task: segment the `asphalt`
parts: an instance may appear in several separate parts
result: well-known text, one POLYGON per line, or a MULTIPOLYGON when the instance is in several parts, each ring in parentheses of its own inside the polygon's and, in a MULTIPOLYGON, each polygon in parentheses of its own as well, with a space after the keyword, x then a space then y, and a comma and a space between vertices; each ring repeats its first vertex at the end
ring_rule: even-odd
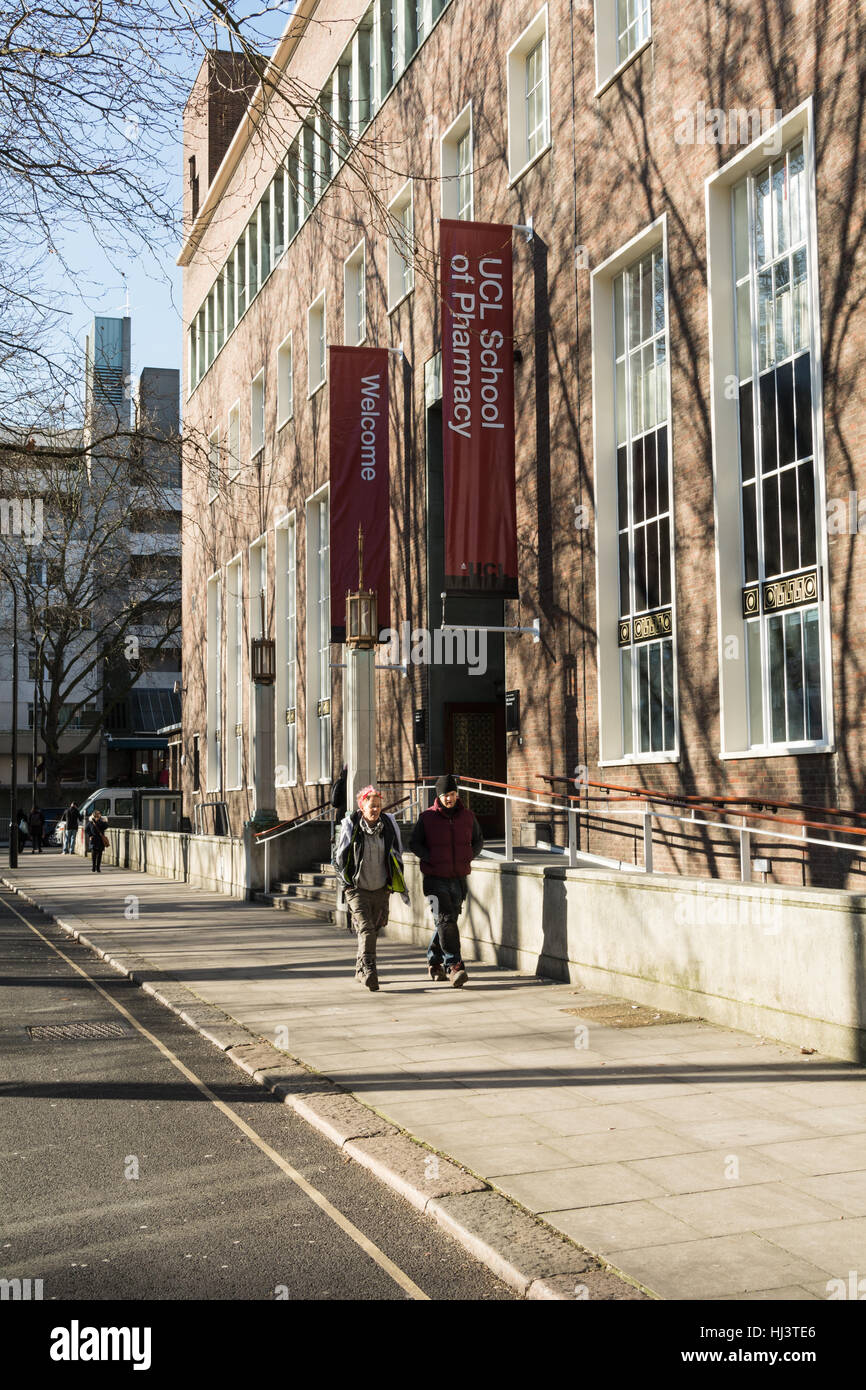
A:
POLYGON ((0 1161, 0 1278, 42 1279, 44 1300, 404 1300, 423 1296, 435 1300, 508 1300, 518 1296, 432 1223, 340 1151, 179 1018, 31 908, 14 903, 47 943, 9 908, 7 893, 0 895, 0 1106, 3 1116, 0 1161), (254 1134, 362 1234, 419 1292, 396 1280, 185 1075, 156 1044, 166 1049, 254 1134), (77 1041, 32 1037, 29 1028, 105 1023, 125 1030, 125 1036, 77 1041))

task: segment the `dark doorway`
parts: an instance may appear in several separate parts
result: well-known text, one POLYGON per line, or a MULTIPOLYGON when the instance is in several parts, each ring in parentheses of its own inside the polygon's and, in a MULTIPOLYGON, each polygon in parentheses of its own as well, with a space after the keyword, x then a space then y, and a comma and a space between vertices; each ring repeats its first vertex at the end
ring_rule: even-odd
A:
MULTIPOLYGON (((474 777, 497 782, 505 782, 507 768, 504 706, 502 702, 457 702, 444 704, 445 721, 444 738, 447 769, 468 780, 474 777)), ((486 838, 501 838, 504 833, 504 802, 498 798, 475 793, 461 792, 461 798, 465 800, 478 818, 486 838)))

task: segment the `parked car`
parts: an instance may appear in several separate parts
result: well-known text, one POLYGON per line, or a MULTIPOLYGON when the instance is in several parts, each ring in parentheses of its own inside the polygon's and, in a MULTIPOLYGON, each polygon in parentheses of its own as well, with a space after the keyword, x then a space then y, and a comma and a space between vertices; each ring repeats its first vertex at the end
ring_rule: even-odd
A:
POLYGON ((57 826, 64 817, 66 809, 65 807, 41 807, 44 818, 43 838, 45 843, 51 844, 62 843, 57 841, 56 836, 57 826))

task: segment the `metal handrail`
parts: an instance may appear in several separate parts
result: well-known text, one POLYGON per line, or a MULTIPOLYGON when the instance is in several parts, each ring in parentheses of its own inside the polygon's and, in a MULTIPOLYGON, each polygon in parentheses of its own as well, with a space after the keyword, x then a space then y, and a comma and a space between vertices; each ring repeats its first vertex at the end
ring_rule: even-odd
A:
MULTIPOLYGON (((866 829, 755 814, 748 818, 741 812, 719 808, 720 816, 738 816, 743 824, 734 826, 725 821, 699 818, 694 812, 708 807, 696 802, 688 815, 677 815, 670 811, 649 808, 649 803, 674 794, 663 794, 659 797, 631 788, 615 788, 632 793, 626 800, 629 804, 608 812, 609 816, 641 817, 643 821, 644 871, 653 872, 652 820, 670 820, 689 826, 703 826, 736 833, 739 837, 741 879, 746 882, 751 880, 751 837, 757 832, 761 838, 793 843, 801 849, 808 845, 866 856, 866 845, 813 837, 804 833, 809 829, 819 829, 833 834, 845 833, 866 839, 866 829), (795 835, 763 828, 757 831, 746 820, 772 820, 774 824, 796 826, 802 833, 795 835), (644 801, 643 808, 634 806, 634 801, 644 801)), ((577 865, 576 820, 578 816, 599 818, 599 811, 586 805, 586 797, 553 791, 548 794, 558 801, 541 801, 538 790, 480 778, 458 778, 458 788, 467 792, 482 791, 484 795, 505 802, 505 860, 513 863, 513 804, 522 804, 566 814, 568 825, 568 855, 571 868, 577 865)), ((403 780, 415 786, 429 782, 429 777, 403 780)))
POLYGON ((301 823, 323 809, 330 809, 331 805, 330 801, 326 801, 306 810, 291 820, 280 822, 273 826, 267 827, 263 830, 255 833, 254 838, 257 843, 262 843, 270 839, 278 838, 282 835, 287 833, 301 823))
MULTIPOLYGON (((659 791, 643 788, 637 788, 588 780, 581 785, 626 793, 626 798, 599 797, 593 799, 603 802, 632 798, 655 800, 669 803, 719 807, 732 806, 748 806, 756 808, 755 817, 763 807, 814 812, 830 816, 841 816, 866 821, 866 812, 834 807, 774 800, 764 797, 721 797, 659 791)), ((573 783, 574 779, 568 775, 537 774, 540 779, 547 782, 560 782, 573 783)))

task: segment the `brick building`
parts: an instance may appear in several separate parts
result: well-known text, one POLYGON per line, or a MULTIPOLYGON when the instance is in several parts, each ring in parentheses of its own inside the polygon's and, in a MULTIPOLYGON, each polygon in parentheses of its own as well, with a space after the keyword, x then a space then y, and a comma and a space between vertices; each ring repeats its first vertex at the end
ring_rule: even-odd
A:
MULTIPOLYGON (((521 787, 543 787, 542 776, 687 794, 861 807, 863 646, 854 621, 866 580, 858 527, 859 447, 864 438, 862 113, 858 95, 866 73, 866 19, 852 0, 749 6, 742 0, 689 12, 669 0, 478 2, 452 0, 301 0, 275 52, 264 90, 237 59, 207 58, 185 119, 184 325, 187 339, 184 504, 184 796, 227 800, 233 833, 253 814, 248 639, 264 632, 276 638, 276 812, 285 819, 319 802, 342 753, 340 648, 328 644, 328 344, 394 347, 391 375, 392 623, 435 632, 443 617, 442 433, 438 229, 440 216, 513 225, 515 423, 520 600, 449 598, 448 623, 541 628, 538 645, 529 634, 489 635, 483 657, 379 672, 380 781, 396 781, 445 767, 521 787)), ((656 864, 738 874, 736 840, 695 826, 688 837, 657 824, 656 864)), ((599 815, 580 824, 581 848, 640 862, 637 828, 599 815)), ((771 874, 827 880, 827 864, 775 845, 771 874)), ((488 799, 476 807, 495 831, 499 808, 488 799)), ((561 845, 563 818, 542 813, 561 845)))

